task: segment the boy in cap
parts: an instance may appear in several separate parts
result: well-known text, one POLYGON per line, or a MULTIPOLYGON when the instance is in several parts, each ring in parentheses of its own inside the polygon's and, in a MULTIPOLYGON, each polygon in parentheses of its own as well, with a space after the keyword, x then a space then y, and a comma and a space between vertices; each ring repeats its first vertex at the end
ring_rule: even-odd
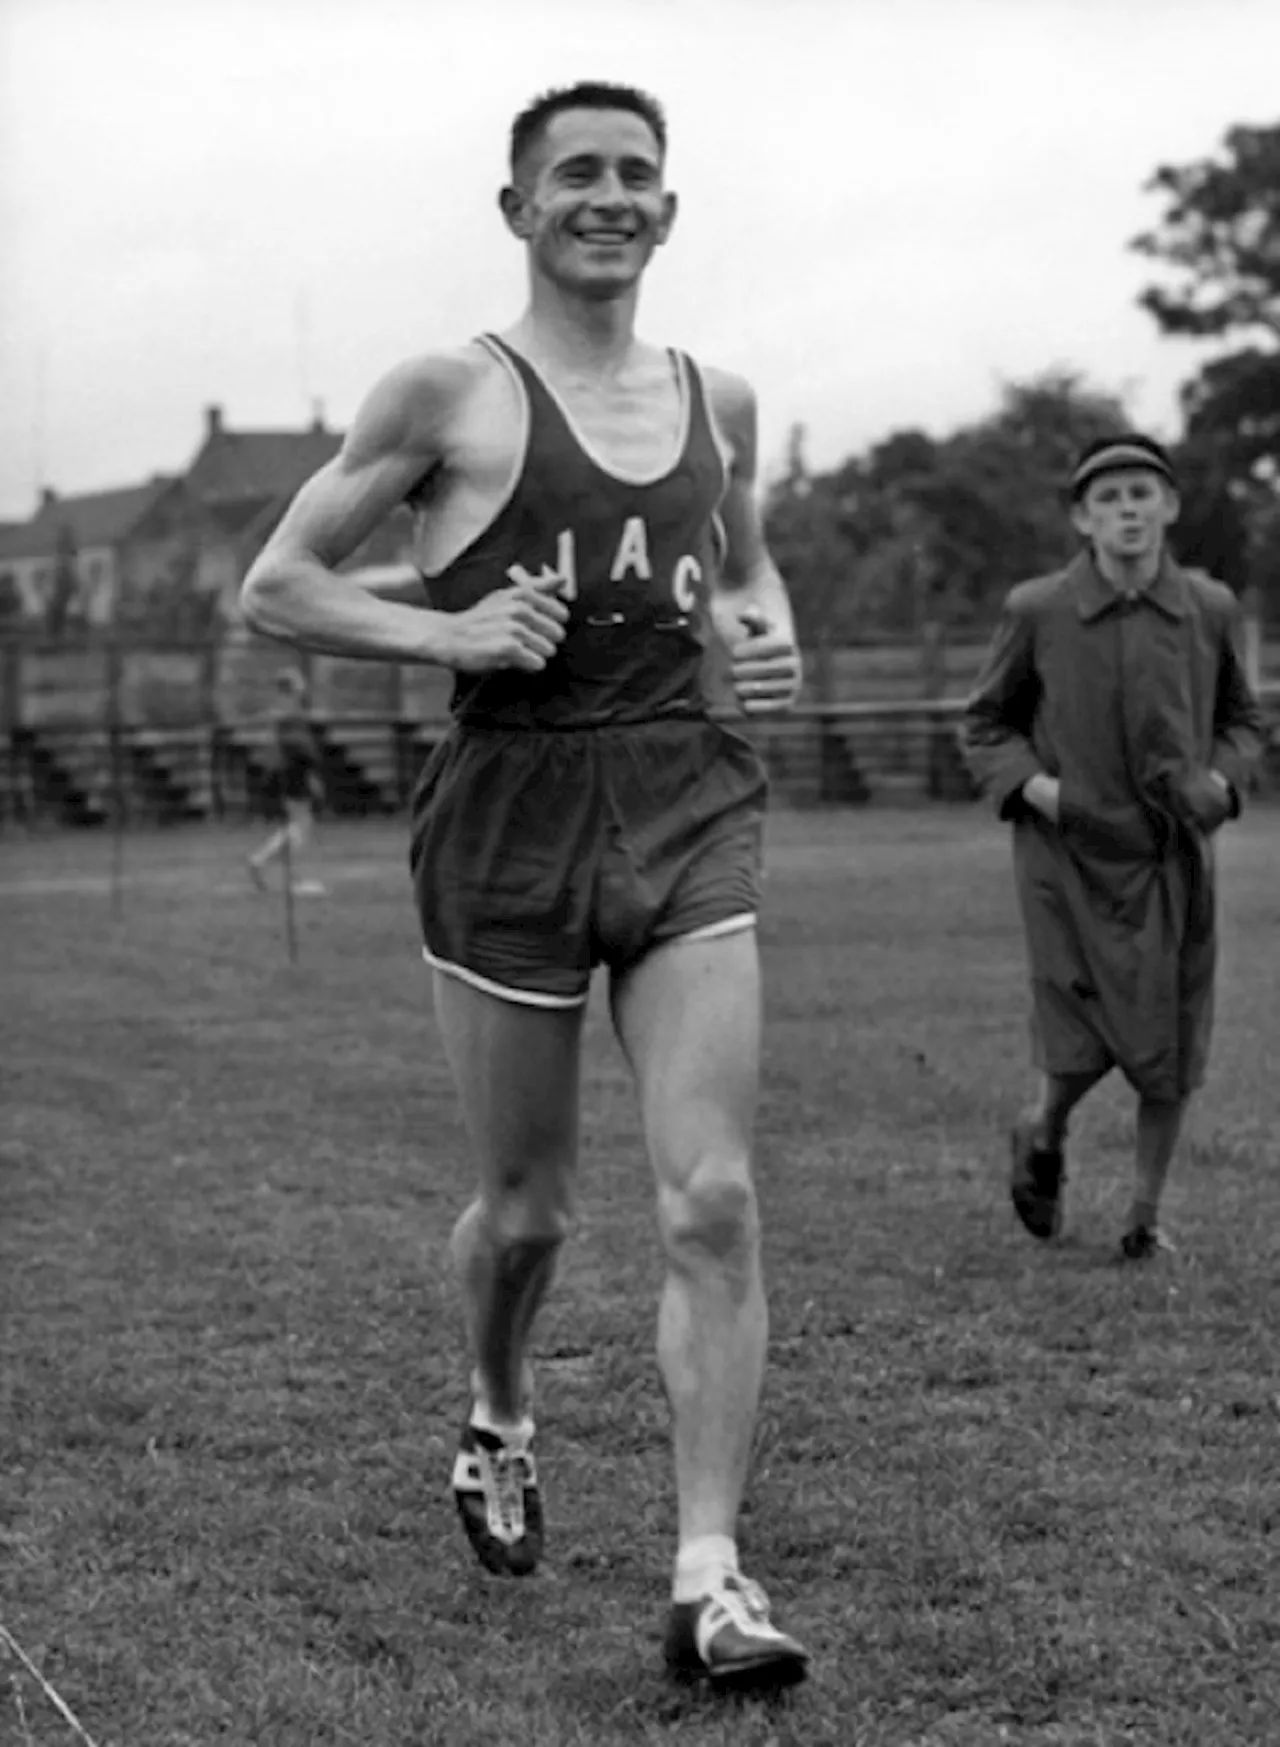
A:
POLYGON ((1180 505, 1170 457, 1154 439, 1134 433, 1093 443, 1082 452, 1069 483, 1072 520, 1086 548, 1067 568, 1011 590, 965 717, 966 748, 974 777, 1013 829, 1014 866, 1031 976, 1033 1058, 1042 1075, 1039 1101, 1013 1127, 1011 1196, 1020 1221, 1039 1240, 1061 1231, 1067 1125, 1074 1106, 1115 1066, 1138 1094, 1134 1194, 1121 1242, 1123 1257, 1140 1260, 1168 1246, 1158 1224, 1161 1197, 1189 1096, 1202 1082, 1209 1053, 1217 959, 1213 834, 1240 812, 1245 770, 1260 748, 1261 714, 1242 665, 1239 604, 1227 586, 1175 564, 1166 544, 1180 505))

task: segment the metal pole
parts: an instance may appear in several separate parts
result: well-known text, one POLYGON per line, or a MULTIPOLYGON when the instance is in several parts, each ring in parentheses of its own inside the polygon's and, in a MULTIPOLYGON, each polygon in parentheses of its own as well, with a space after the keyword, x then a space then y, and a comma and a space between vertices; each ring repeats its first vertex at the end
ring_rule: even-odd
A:
POLYGON ((108 673, 109 747, 110 751, 112 806, 111 910, 114 919, 119 920, 123 913, 124 885, 124 787, 122 777, 122 757, 120 707, 120 667, 118 646, 114 642, 109 646, 108 673))
POLYGON ((282 862, 282 888, 286 942, 289 961, 292 966, 297 963, 297 943, 294 902, 294 890, 291 821, 286 817, 286 823, 282 862))

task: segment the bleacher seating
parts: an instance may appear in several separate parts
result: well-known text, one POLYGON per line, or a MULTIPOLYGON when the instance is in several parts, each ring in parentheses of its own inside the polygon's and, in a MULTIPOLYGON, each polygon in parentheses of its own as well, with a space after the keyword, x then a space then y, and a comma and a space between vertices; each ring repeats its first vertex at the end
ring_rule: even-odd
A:
POLYGON ((411 799, 424 765, 447 731, 447 722, 441 720, 402 722, 397 727, 397 750, 399 790, 406 804, 411 799))
POLYGON ((211 773, 213 808, 219 816, 260 816, 268 810, 274 763, 274 733, 267 723, 255 723, 249 726, 220 725, 211 732, 211 773))
POLYGON ((207 729, 130 729, 126 742, 130 759, 133 792, 147 815, 161 821, 206 818, 213 810, 214 794, 211 737, 207 729))
POLYGON ((0 740, 0 825, 17 822, 27 823, 34 811, 29 789, 25 757, 16 736, 7 736, 0 740))
POLYGON ((18 738, 35 812, 69 823, 89 825, 104 823, 111 816, 119 773, 113 770, 110 736, 104 731, 87 731, 77 728, 26 730, 18 738))
POLYGON ((397 811, 402 801, 396 731, 393 722, 340 718, 315 724, 323 762, 326 804, 338 813, 384 813, 397 811))
MULTIPOLYGON (((275 764, 273 727, 264 715, 235 720, 146 727, 126 724, 114 742, 110 729, 67 720, 13 725, 0 736, 0 825, 25 822, 104 823, 118 804, 126 823, 262 815, 267 810, 275 764)), ((897 698, 801 707, 789 716, 746 720, 729 710, 725 718, 759 747, 768 765, 775 798, 787 806, 913 803, 929 799, 968 801, 974 793, 959 747, 962 700, 897 698)), ((314 714, 327 803, 335 813, 393 813, 407 805, 425 762, 449 727, 442 707, 430 714, 394 717, 314 714)), ((1262 687, 1268 717, 1267 750, 1252 787, 1261 796, 1280 794, 1280 687, 1273 680, 1262 687)))

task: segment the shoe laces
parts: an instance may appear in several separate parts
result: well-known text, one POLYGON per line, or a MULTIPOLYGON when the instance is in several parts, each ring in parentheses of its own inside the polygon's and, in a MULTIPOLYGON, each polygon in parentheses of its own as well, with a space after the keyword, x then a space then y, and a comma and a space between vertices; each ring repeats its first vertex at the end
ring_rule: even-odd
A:
POLYGON ((779 1643, 784 1637, 771 1623, 767 1596, 759 1585, 735 1572, 726 1572, 706 1599, 695 1625, 695 1640, 698 1651, 704 1662, 712 1661, 714 1640, 726 1626, 731 1626, 744 1637, 758 1643, 779 1643))
POLYGON ((497 1539, 510 1543, 522 1538, 525 1531, 524 1495, 526 1487, 533 1482, 533 1465, 527 1451, 517 1448, 502 1447, 496 1450, 483 1450, 481 1454, 481 1471, 483 1476, 487 1518, 490 1531, 497 1539))
POLYGON ((726 1574, 715 1596, 740 1626, 768 1626, 770 1622, 770 1606, 764 1589, 757 1583, 737 1573, 726 1574))

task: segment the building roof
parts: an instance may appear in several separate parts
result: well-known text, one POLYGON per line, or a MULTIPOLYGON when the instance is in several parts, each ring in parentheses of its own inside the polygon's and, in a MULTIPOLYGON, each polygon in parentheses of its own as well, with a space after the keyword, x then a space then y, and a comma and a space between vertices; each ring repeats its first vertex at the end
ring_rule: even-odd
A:
POLYGON ((112 545, 124 539, 173 481, 169 476, 157 475, 145 484, 109 491, 63 497, 47 492, 37 512, 26 522, 0 526, 0 562, 13 559, 53 557, 69 533, 75 550, 112 545))
POLYGON ((61 497, 47 491, 36 513, 27 522, 0 525, 0 561, 54 557, 69 535, 75 550, 114 545, 127 537, 166 489, 179 484, 212 515, 226 534, 238 537, 270 505, 279 505, 279 511, 300 485, 339 451, 343 435, 327 428, 318 414, 309 427, 299 430, 235 431, 224 428, 220 406, 207 407, 205 438, 184 475, 156 475, 146 484, 110 491, 61 497))
POLYGON ((340 450, 342 435, 325 427, 318 417, 309 428, 298 431, 233 431, 223 427, 220 407, 209 407, 206 413, 207 428, 205 440, 186 473, 187 488, 206 503, 273 499, 282 494, 292 495, 300 485, 340 450))

